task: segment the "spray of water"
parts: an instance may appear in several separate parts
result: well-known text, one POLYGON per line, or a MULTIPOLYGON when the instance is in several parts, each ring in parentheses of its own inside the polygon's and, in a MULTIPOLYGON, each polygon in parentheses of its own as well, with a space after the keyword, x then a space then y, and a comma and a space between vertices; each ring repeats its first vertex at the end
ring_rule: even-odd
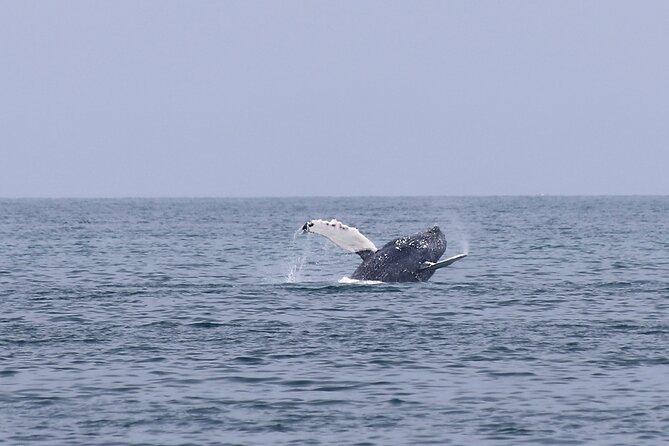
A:
POLYGON ((304 243, 299 243, 301 250, 298 246, 298 236, 302 235, 302 230, 298 229, 293 236, 293 247, 296 252, 291 261, 291 265, 285 279, 285 283, 295 283, 300 281, 302 277, 301 274, 309 254, 311 253, 311 237, 305 237, 304 243))
POLYGON ((467 237, 464 237, 460 242, 462 253, 469 255, 469 251, 470 249, 469 245, 469 241, 467 237))
POLYGON ((287 274, 285 282, 288 283, 292 283, 299 282, 301 276, 301 272, 304 266, 306 260, 306 256, 299 256, 295 258, 294 264, 290 268, 289 272, 287 274))
POLYGON ((469 255, 470 249, 469 235, 465 225, 460 218, 458 212, 452 212, 449 216, 450 223, 449 224, 449 234, 446 235, 449 237, 449 244, 451 242, 459 247, 461 253, 469 255))

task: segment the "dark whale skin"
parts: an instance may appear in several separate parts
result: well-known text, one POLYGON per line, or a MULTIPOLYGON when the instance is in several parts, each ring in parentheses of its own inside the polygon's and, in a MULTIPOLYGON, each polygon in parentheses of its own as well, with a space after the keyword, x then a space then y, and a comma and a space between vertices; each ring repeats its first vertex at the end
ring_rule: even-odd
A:
POLYGON ((363 262, 352 274, 351 279, 390 282, 423 282, 429 280, 434 275, 434 270, 423 270, 424 262, 437 262, 445 251, 447 243, 445 236, 437 225, 427 230, 393 240, 375 252, 367 255, 360 253, 363 258, 363 262))

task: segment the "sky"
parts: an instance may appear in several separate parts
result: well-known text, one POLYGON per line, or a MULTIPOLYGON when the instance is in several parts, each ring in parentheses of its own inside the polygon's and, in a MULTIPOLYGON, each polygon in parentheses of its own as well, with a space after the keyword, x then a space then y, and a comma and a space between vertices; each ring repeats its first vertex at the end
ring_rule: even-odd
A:
POLYGON ((669 194, 669 1, 660 1, 247 1, 60 1, 0 0, 0 197, 218 197, 241 196, 582 195, 669 194))

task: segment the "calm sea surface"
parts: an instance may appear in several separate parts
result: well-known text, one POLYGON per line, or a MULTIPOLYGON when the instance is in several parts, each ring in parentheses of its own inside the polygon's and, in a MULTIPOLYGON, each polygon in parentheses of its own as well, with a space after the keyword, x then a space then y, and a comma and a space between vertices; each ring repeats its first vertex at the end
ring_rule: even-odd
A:
POLYGON ((523 198, 383 198, 92 200, 0 200, 0 443, 10 445, 160 444, 164 445, 285 444, 551 444, 656 445, 669 443, 669 197, 577 198, 531 197, 523 198), (339 283, 360 261, 317 235, 295 233, 308 218, 334 218, 357 227, 378 245, 439 223, 449 241, 446 256, 468 251, 468 258, 437 272, 429 283, 368 285, 339 283))

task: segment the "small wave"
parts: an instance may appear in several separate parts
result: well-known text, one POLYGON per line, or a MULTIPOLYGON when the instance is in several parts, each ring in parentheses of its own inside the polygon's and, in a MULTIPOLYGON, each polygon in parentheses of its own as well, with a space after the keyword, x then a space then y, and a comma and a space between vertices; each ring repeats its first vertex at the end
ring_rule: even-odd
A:
POLYGON ((341 284, 346 284, 367 285, 373 285, 382 284, 385 283, 381 281, 367 280, 362 280, 352 279, 346 276, 341 278, 338 282, 341 284))

